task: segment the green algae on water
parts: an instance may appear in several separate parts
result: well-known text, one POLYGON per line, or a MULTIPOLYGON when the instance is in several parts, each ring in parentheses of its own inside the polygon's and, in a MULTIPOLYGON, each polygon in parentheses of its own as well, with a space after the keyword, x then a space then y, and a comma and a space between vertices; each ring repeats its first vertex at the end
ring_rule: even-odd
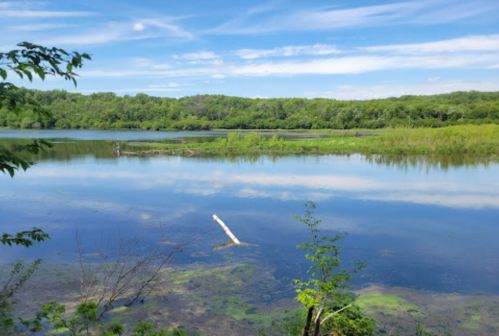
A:
POLYGON ((466 322, 468 323, 464 323, 461 325, 465 328, 474 330, 478 330, 480 327, 480 325, 478 323, 474 322, 466 322))
POLYGON ((398 314, 406 312, 413 316, 427 316, 419 310, 417 305, 407 303, 407 301, 396 294, 362 294, 357 298, 356 302, 366 313, 370 314, 374 314, 378 313, 386 315, 398 316, 398 314))

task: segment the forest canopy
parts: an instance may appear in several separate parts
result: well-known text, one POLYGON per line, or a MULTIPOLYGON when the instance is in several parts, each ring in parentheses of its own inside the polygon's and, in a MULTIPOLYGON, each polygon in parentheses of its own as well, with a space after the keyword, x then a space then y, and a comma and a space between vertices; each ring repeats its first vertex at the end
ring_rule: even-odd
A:
POLYGON ((52 119, 48 120, 31 113, 13 114, 6 105, 0 109, 0 127, 18 128, 103 129, 183 130, 236 129, 340 129, 363 128, 373 129, 391 126, 426 127, 438 127, 465 124, 499 124, 499 92, 457 92, 446 94, 427 96, 403 96, 399 98, 393 98, 358 101, 344 101, 318 98, 314 99, 294 98, 245 98, 220 95, 200 95, 178 98, 169 98, 155 97, 140 93, 134 96, 118 96, 114 93, 97 93, 86 95, 58 90, 43 91, 20 88, 18 92, 40 104, 51 113, 52 119))

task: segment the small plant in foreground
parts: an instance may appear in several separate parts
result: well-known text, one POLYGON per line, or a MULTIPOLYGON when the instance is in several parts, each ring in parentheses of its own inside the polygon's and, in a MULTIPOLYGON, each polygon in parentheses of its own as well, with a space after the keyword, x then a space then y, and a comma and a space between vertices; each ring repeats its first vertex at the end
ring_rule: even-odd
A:
POLYGON ((306 311, 291 318, 286 319, 279 325, 274 324, 274 328, 266 334, 264 330, 260 330, 260 335, 275 335, 277 331, 282 335, 306 336, 333 335, 351 336, 370 335, 375 334, 376 321, 363 315, 362 311, 354 302, 353 294, 348 291, 351 286, 349 282, 354 274, 367 265, 363 262, 357 260, 352 270, 341 269, 340 260, 340 254, 343 248, 339 243, 346 233, 337 234, 332 237, 320 233, 319 226, 322 220, 317 220, 313 215, 316 205, 312 202, 306 202, 307 211, 303 217, 294 216, 311 230, 311 235, 307 241, 297 247, 308 251, 305 257, 312 263, 308 272, 309 277, 307 281, 294 280, 298 287, 296 299, 302 303, 306 311))
MULTIPOLYGON (((15 329, 15 322, 13 316, 13 307, 16 302, 14 296, 22 289, 25 284, 39 267, 42 260, 40 259, 34 261, 28 268, 23 262, 19 261, 14 263, 7 279, 0 288, 0 335, 11 335, 15 329)), ((44 241, 46 239, 50 239, 49 235, 37 228, 33 228, 32 230, 20 232, 14 235, 3 233, 0 238, 0 242, 4 245, 19 245, 27 247, 31 246, 36 242, 44 241)))

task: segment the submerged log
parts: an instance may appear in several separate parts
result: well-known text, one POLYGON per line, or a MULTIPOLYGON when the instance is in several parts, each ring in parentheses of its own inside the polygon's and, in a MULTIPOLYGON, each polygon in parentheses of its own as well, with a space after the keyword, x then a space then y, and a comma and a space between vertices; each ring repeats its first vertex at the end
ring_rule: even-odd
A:
POLYGON ((234 246, 238 245, 241 246, 256 246, 258 245, 246 244, 248 243, 241 242, 238 244, 232 241, 229 241, 229 242, 222 244, 213 246, 213 250, 219 250, 228 248, 234 246))
POLYGON ((120 152, 123 154, 132 155, 148 155, 167 154, 175 154, 175 151, 180 151, 184 150, 189 152, 190 153, 189 157, 194 155, 195 154, 191 149, 187 148, 178 148, 180 149, 170 150, 158 150, 138 151, 124 151, 120 152))

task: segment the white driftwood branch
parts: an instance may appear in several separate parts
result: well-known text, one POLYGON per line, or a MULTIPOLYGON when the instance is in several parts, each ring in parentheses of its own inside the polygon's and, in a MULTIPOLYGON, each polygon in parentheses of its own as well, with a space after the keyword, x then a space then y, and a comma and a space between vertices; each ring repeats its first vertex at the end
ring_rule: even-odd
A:
POLYGON ((217 217, 217 215, 213 215, 213 219, 218 222, 225 232, 232 240, 235 244, 241 244, 241 242, 234 236, 230 230, 225 224, 224 222, 217 217))
POLYGON ((330 318, 334 315, 346 309, 351 307, 352 305, 353 304, 349 304, 348 306, 342 308, 337 311, 334 312, 326 317, 322 320, 321 324, 323 324, 330 318))

